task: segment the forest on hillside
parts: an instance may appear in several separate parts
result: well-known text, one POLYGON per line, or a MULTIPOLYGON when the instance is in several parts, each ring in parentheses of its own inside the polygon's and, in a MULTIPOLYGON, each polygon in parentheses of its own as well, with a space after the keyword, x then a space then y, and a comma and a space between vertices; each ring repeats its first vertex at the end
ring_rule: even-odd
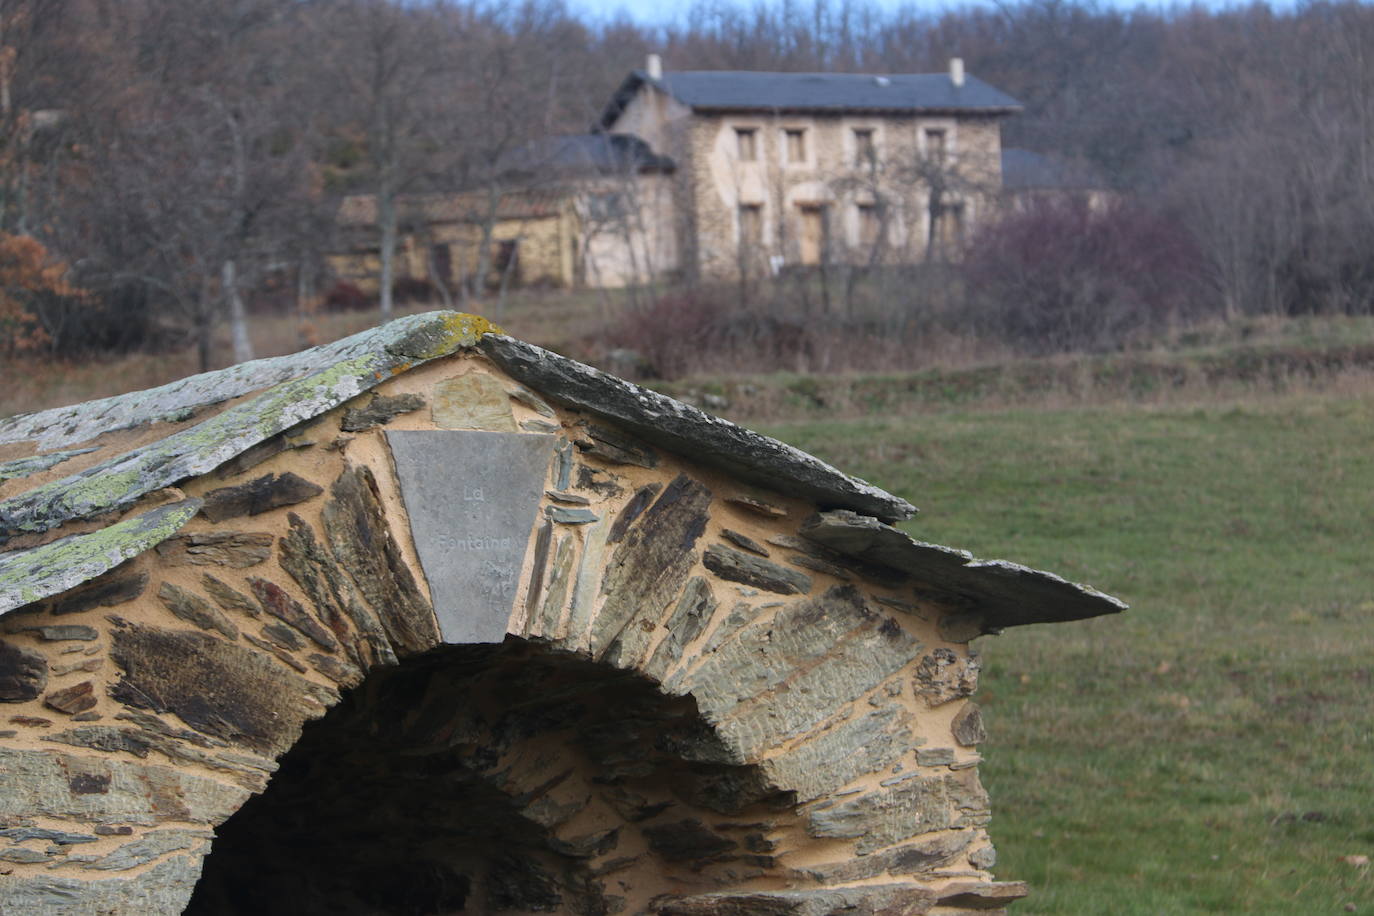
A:
MULTIPOLYGON (((249 304, 319 300, 331 282, 323 265, 341 195, 358 192, 387 195, 491 186, 512 151, 550 134, 587 132, 618 83, 653 51, 668 68, 896 73, 941 71, 958 55, 971 73, 1018 98, 1026 110, 1003 124, 1003 145, 1047 154, 1089 170, 1125 202, 1104 212, 1055 210, 1019 215, 972 241, 962 275, 940 274, 941 287, 963 290, 960 308, 1039 349, 1111 345, 1158 322, 1259 314, 1368 313, 1374 303, 1374 9, 1355 2, 1124 11, 1078 0, 1028 0, 934 11, 885 11, 862 0, 763 0, 737 9, 704 2, 677 24, 650 27, 623 20, 584 22, 556 0, 0 0, 0 357, 27 352, 75 354, 164 344, 170 327, 199 340, 204 362, 214 328, 249 304)), ((909 313, 921 306, 910 278, 883 293, 889 308, 909 313)), ((678 308, 695 294, 676 291, 662 308, 678 308)))

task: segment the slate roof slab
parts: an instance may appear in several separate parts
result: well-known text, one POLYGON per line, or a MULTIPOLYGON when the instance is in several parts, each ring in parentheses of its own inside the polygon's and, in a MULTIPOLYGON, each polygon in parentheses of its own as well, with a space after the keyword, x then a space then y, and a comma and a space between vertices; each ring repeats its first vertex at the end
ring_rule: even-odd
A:
POLYGON ((909 503, 793 447, 552 352, 503 335, 482 318, 451 312, 435 312, 404 318, 323 347, 195 376, 149 390, 0 420, 0 445, 32 443, 40 454, 25 460, 39 469, 106 446, 108 434, 143 427, 168 418, 187 420, 205 412, 205 419, 124 451, 110 443, 110 454, 88 468, 31 486, 0 502, 0 614, 79 585, 174 535, 201 508, 200 500, 182 499, 121 519, 153 493, 207 473, 298 424, 312 419, 416 365, 473 348, 541 398, 588 413, 652 444, 755 485, 807 499, 823 512, 801 532, 816 542, 867 563, 884 565, 930 583, 977 612, 983 629, 1114 613, 1126 607, 1114 598, 1048 574, 1003 561, 977 561, 968 553, 917 541, 885 523, 909 519, 917 510, 909 503), (81 531, 54 539, 69 524, 81 531), (18 537, 25 546, 2 551, 18 537))

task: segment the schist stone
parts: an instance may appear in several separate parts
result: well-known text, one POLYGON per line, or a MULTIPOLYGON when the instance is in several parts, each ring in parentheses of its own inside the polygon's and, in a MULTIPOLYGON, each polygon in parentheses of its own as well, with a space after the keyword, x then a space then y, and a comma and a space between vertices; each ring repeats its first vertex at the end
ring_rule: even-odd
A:
POLYGON ((417 553, 428 581, 444 643, 500 643, 505 634, 556 439, 547 435, 473 431, 392 431, 386 433, 393 455, 417 553))

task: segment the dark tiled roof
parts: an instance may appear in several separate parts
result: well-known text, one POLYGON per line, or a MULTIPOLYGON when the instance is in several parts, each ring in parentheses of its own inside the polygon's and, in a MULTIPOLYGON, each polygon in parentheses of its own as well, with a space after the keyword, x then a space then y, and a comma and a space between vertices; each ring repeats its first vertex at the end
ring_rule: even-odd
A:
POLYGON ((502 170, 519 173, 573 175, 581 176, 614 175, 650 171, 672 171, 675 167, 671 158, 654 153, 646 141, 633 135, 616 133, 591 133, 545 137, 520 147, 502 159, 502 170))
POLYGON ((648 83, 660 88, 684 104, 699 110, 762 110, 834 112, 851 111, 895 112, 950 111, 992 113, 1014 113, 1023 107, 1017 100, 973 76, 966 76, 963 86, 955 86, 948 73, 902 74, 785 73, 745 71, 689 71, 667 72, 656 81, 639 69, 627 77, 603 115, 601 124, 608 127, 642 84, 648 83))
POLYGON ((1050 190, 1087 190, 1105 188, 1107 184, 1088 167, 1068 163, 1054 157, 1020 148, 1003 148, 1001 156, 1003 189, 1009 191, 1050 190))

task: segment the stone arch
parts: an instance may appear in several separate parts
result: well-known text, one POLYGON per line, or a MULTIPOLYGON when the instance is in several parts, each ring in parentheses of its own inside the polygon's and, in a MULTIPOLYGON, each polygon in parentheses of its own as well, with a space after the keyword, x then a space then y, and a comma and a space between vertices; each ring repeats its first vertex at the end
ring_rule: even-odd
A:
POLYGON ((223 824, 187 913, 407 912, 412 913, 559 911, 580 913, 641 912, 659 895, 685 889, 711 890, 769 865, 767 829, 791 799, 772 791, 756 767, 732 764, 689 698, 666 696, 647 679, 514 637, 499 646, 444 647, 375 672, 318 721, 308 724, 266 790, 223 824))
MULTIPOLYGON (((905 502, 773 441, 509 338, 470 336, 467 317, 415 318, 300 358, 305 377, 272 360, 145 397, 0 424, 0 433, 73 449, 19 462, 38 476, 0 505, 0 699, 11 712, 0 748, 0 859, 14 872, 0 888, 0 905, 21 912, 177 913, 185 906, 222 829, 224 841, 196 908, 222 908, 234 863, 275 844, 291 811, 310 809, 339 836, 406 835, 432 825, 450 838, 422 843, 401 909, 692 913, 947 913, 996 907, 1025 891, 991 879, 987 797, 978 782, 977 658, 967 641, 999 627, 1119 611, 1120 603, 1047 574, 916 541, 886 524, 913 511, 905 502), (431 809, 405 819, 432 783, 449 802, 486 808, 476 834, 431 809), (364 811, 321 804, 352 781, 392 801, 364 811), (551 891, 525 900, 500 896, 512 882, 551 891), (599 698, 569 720, 569 694, 599 698), (529 862, 551 877, 508 877, 529 862), (159 440, 146 428, 155 422, 174 427, 159 440)), ((351 882, 338 907, 376 907, 365 882, 351 882)))

